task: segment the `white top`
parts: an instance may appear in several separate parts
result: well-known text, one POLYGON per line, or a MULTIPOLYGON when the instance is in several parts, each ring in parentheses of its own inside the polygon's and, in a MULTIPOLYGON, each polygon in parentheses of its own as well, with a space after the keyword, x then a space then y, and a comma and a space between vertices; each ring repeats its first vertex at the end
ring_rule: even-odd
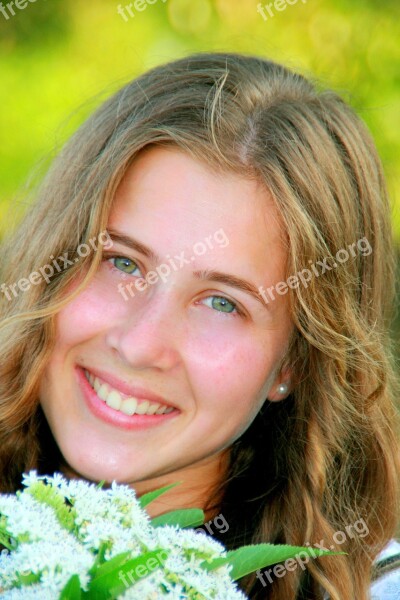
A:
MULTIPOLYGON (((370 600, 400 600, 400 567, 398 567, 394 570, 382 575, 372 582, 370 590, 371 594, 370 600)), ((400 542, 393 538, 382 551, 377 556, 374 562, 374 564, 379 561, 398 554, 400 555, 400 542)), ((329 596, 326 592, 323 600, 330 600, 329 596)))
MULTIPOLYGON (((400 567, 397 568, 383 575, 374 581, 371 586, 371 600, 400 600, 400 567)), ((398 554, 400 555, 400 543, 393 538, 386 547, 381 552, 377 557, 375 562, 389 557, 398 554)))

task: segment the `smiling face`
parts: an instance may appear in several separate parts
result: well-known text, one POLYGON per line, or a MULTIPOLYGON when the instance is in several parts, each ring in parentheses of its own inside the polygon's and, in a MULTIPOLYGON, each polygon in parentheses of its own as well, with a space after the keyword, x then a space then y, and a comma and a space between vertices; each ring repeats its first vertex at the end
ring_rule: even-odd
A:
POLYGON ((157 147, 145 150, 135 160, 118 189, 107 228, 115 237, 113 247, 105 252, 101 266, 88 286, 56 316, 57 333, 54 351, 41 382, 40 400, 54 437, 67 463, 75 472, 89 479, 132 483, 161 477, 169 473, 171 481, 177 481, 176 472, 200 469, 216 460, 247 429, 267 398, 277 400, 276 388, 282 379, 276 371, 286 349, 293 326, 289 316, 287 295, 265 305, 262 298, 236 286, 234 280, 214 274, 219 272, 244 280, 255 288, 269 286, 284 279, 286 253, 279 215, 267 191, 260 183, 232 174, 216 175, 178 149, 157 147), (122 235, 137 243, 123 243, 122 235), (128 415, 134 408, 143 414, 128 415), (139 279, 147 276, 147 287, 139 279), (84 368, 90 376, 89 383, 84 374, 84 368))

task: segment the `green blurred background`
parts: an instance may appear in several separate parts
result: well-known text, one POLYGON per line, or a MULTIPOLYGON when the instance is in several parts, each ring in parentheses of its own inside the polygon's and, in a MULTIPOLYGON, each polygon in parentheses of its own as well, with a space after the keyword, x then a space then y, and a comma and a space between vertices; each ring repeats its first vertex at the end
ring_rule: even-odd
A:
MULTIPOLYGON (((366 122, 373 134, 385 167, 393 206, 393 222, 398 248, 400 242, 400 0, 319 0, 291 0, 292 6, 281 0, 280 11, 271 4, 272 17, 265 8, 266 21, 257 10, 258 0, 152 0, 153 4, 138 0, 131 10, 133 17, 124 9, 125 19, 116 9, 127 6, 129 1, 90 0, 18 0, 24 9, 13 8, 14 16, 3 0, 4 11, 0 15, 0 165, 2 174, 0 184, 0 236, 13 227, 32 196, 32 190, 60 146, 93 109, 125 82, 152 66, 194 51, 219 50, 250 52, 272 58, 319 79, 323 85, 334 88, 344 95, 366 122)), ((398 311, 394 331, 400 353, 400 316, 398 311)))

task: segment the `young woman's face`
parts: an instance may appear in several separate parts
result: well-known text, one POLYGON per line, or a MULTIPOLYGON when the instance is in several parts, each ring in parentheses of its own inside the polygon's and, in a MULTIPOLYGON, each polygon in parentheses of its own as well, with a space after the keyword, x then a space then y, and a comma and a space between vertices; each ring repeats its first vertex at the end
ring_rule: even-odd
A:
POLYGON ((293 326, 289 316, 287 296, 280 296, 266 304, 232 279, 241 279, 256 289, 270 286, 284 279, 286 254, 282 224, 269 193, 260 184, 233 174, 216 175, 178 149, 152 148, 141 153, 131 166, 117 192, 108 225, 110 233, 121 236, 105 254, 102 264, 91 283, 57 315, 57 335, 54 351, 41 382, 41 403, 53 434, 68 465, 86 479, 132 483, 203 465, 217 457, 247 429, 267 398, 277 401, 276 387, 281 381, 276 367, 285 353, 293 326), (146 288, 142 279, 148 276, 146 288))

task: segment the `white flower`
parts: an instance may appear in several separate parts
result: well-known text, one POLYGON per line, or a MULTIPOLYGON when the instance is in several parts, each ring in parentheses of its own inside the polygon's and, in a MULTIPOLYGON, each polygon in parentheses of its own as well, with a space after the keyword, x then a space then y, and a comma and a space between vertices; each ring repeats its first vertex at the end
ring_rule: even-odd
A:
POLYGON ((30 540, 53 539, 57 539, 65 530, 61 528, 53 510, 50 507, 38 502, 29 494, 25 493, 21 493, 19 497, 15 496, 0 495, 0 513, 7 517, 7 528, 16 538, 28 534, 30 540))
POLYGON ((38 476, 36 470, 31 470, 28 474, 24 473, 22 476, 22 482, 24 486, 29 487, 35 483, 36 483, 41 480, 45 480, 47 476, 38 476))
POLYGON ((88 571, 93 563, 93 555, 88 551, 71 535, 66 532, 57 542, 53 539, 49 541, 43 540, 30 543, 21 543, 17 549, 7 555, 0 557, 0 587, 8 588, 12 582, 16 583, 18 573, 30 573, 38 574, 43 585, 43 589, 49 589, 58 594, 66 584, 72 575, 78 574, 84 587, 89 581, 88 571))
POLYGON ((59 473, 54 473, 53 476, 43 476, 42 479, 45 479, 52 487, 60 489, 61 493, 66 494, 63 492, 67 492, 69 488, 69 483, 67 479, 59 473))
POLYGON ((150 571, 137 580, 137 575, 125 570, 122 580, 126 588, 118 598, 126 600, 158 600, 165 596, 170 600, 246 600, 230 577, 231 565, 224 565, 214 571, 207 571, 201 564, 206 560, 227 556, 223 545, 205 534, 172 526, 153 527, 146 511, 142 509, 133 489, 126 485, 111 484, 110 488, 104 490, 92 483, 76 480, 69 481, 57 472, 52 476, 38 476, 35 470, 23 476, 24 490, 14 495, 0 495, 0 512, 10 537, 17 540, 17 546, 13 551, 0 554, 0 593, 5 600, 56 600, 72 575, 77 575, 83 590, 88 591, 91 578, 89 574, 100 548, 106 542, 105 561, 123 552, 129 552, 130 560, 150 551, 156 551, 159 558, 158 568, 148 566, 150 571), (19 587, 22 574, 36 576, 38 581, 19 587))
POLYGON ((204 553, 210 559, 226 556, 226 551, 223 545, 209 537, 204 533, 197 533, 192 530, 182 530, 177 527, 169 526, 154 528, 154 542, 150 549, 165 548, 169 554, 163 562, 165 568, 155 570, 147 577, 142 579, 127 590, 123 596, 124 600, 139 599, 150 600, 154 597, 154 588, 159 589, 159 597, 162 597, 161 589, 168 589, 168 600, 181 600, 193 597, 206 599, 245 600, 245 596, 231 579, 229 573, 231 569, 231 565, 224 565, 213 571, 206 571, 200 564, 205 560, 204 553))
POLYGON ((36 585, 25 586, 21 589, 15 588, 2 592, 1 595, 2 600, 55 600, 53 592, 50 590, 43 590, 42 586, 35 584, 36 585))

